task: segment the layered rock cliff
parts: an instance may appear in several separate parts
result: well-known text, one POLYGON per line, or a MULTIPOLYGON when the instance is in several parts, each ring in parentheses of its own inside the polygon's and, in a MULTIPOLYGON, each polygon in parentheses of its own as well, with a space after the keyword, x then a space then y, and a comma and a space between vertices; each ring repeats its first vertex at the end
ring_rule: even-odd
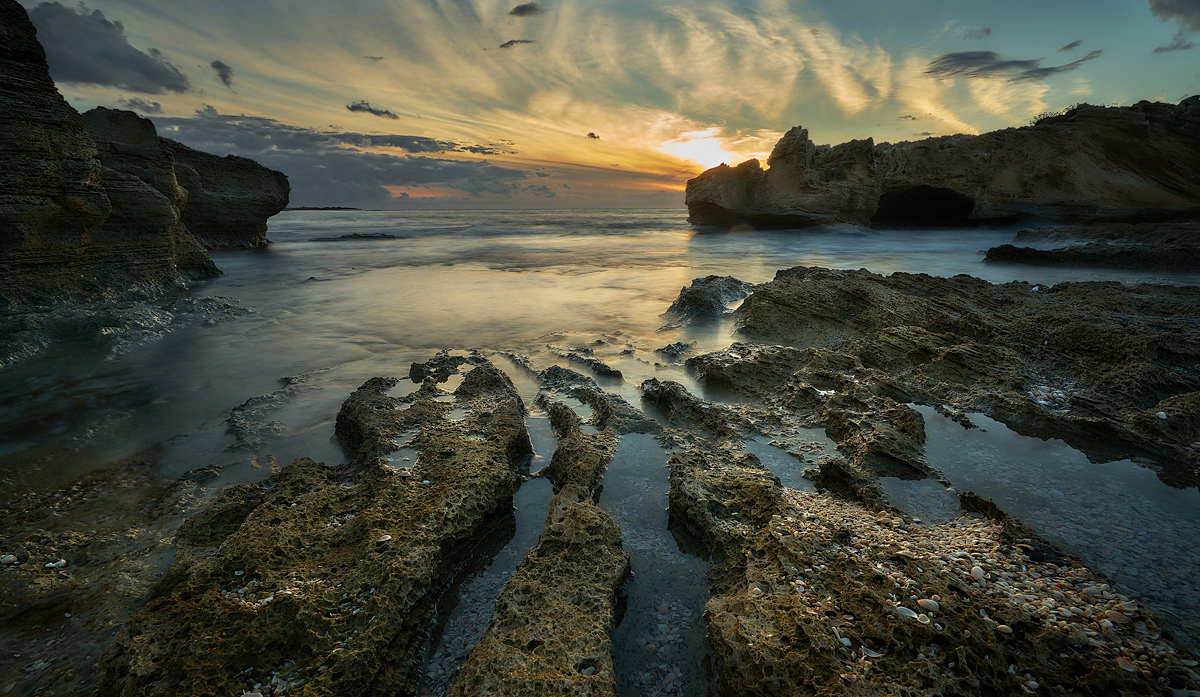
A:
POLYGON ((45 54, 23 7, 12 0, 0 0, 0 309, 21 309, 63 301, 96 301, 135 297, 150 297, 219 272, 189 227, 190 220, 205 243, 223 247, 255 247, 265 243, 266 218, 287 205, 287 177, 242 158, 218 158, 158 137, 152 123, 129 112, 97 109, 82 118, 58 93, 48 71, 45 54))
POLYGON ((266 245, 267 219, 283 210, 288 205, 290 188, 287 177, 282 173, 263 166, 253 160, 232 155, 222 157, 190 148, 180 143, 164 138, 161 145, 174 156, 176 177, 188 193, 188 202, 183 211, 183 221, 199 242, 209 249, 234 248, 254 248, 266 245))
POLYGON ((688 182, 686 197, 691 223, 713 225, 745 223, 762 227, 791 227, 838 222, 861 224, 942 225, 1032 216, 1062 220, 1109 220, 1200 211, 1200 95, 1175 105, 1144 102, 1128 107, 1107 108, 1082 105, 1027 127, 1006 129, 976 136, 958 135, 892 144, 857 139, 837 146, 814 145, 806 129, 795 127, 776 144, 765 171, 757 160, 713 168, 688 182))

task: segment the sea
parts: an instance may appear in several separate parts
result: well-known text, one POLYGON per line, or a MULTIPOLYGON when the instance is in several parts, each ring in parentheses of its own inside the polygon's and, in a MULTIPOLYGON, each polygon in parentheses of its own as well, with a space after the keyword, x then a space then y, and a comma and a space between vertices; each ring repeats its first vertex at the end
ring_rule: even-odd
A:
MULTIPOLYGON (((770 280, 777 270, 800 265, 951 276, 964 273, 994 282, 1023 281, 1040 285, 1093 280, 1198 284, 1200 273, 1135 272, 983 263, 985 249, 1012 241, 1016 228, 867 229, 842 225, 798 230, 704 229, 689 225, 684 209, 588 210, 404 211, 286 211, 270 219, 266 249, 212 254, 223 275, 158 302, 162 308, 179 308, 179 301, 218 299, 230 311, 192 321, 181 311, 169 325, 62 345, 0 373, 0 480, 6 499, 58 487, 124 458, 149 458, 162 482, 199 467, 221 465, 223 483, 254 482, 301 455, 334 464, 345 460, 333 436, 335 415, 347 395, 372 376, 406 376, 410 365, 446 348, 522 353, 540 367, 557 363, 587 372, 558 355, 583 346, 624 373, 624 379, 600 384, 638 406, 638 384, 650 377, 674 380, 705 396, 681 365, 664 362, 654 350, 675 342, 696 342, 696 351, 720 349, 740 339, 731 320, 671 329, 661 315, 685 285, 711 273, 757 283, 770 280), (252 425, 248 433, 230 427, 235 414, 252 425)), ((1026 438, 995 422, 984 441, 928 410, 932 465, 1015 511, 1030 525, 1121 581, 1163 614, 1198 631, 1200 612, 1194 601, 1200 570, 1200 492, 1169 488, 1138 462, 1093 463, 1061 442, 1026 438), (1147 565, 1137 550, 1173 539, 1164 563, 1147 565)), ((622 694, 697 694, 698 669, 681 667, 703 653, 703 583, 684 600, 667 597, 675 580, 650 583, 635 557, 635 577, 656 596, 632 597, 624 622, 651 625, 629 629, 618 645, 618 674, 622 694), (663 606, 689 627, 658 633, 663 606), (646 636, 665 635, 654 658, 636 656, 646 636), (663 659, 672 642, 681 645, 679 667, 663 659)), ((703 557, 665 529, 666 453, 654 453, 654 443, 630 440, 624 452, 641 454, 615 464, 627 500, 606 503, 650 555, 667 545, 689 560, 703 557)), ((894 485, 897 499, 935 519, 940 494, 894 485)), ((543 491, 523 513, 525 546, 535 542, 543 491)), ((703 576, 703 560, 680 562, 680 572, 703 576)), ((486 619, 488 598, 461 601, 486 619)), ((505 569, 492 570, 500 580, 522 556, 518 548, 505 569)), ((487 574, 487 559, 471 572, 487 574)))

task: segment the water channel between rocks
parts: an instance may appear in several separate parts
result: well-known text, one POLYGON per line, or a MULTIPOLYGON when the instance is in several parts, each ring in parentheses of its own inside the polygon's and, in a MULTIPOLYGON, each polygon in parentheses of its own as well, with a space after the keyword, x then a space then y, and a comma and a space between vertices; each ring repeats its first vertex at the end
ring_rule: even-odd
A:
POLYGON ((650 434, 624 435, 604 477, 599 503, 621 526, 624 547, 631 555, 632 574, 626 585, 626 605, 623 617, 613 634, 614 660, 619 696, 669 696, 706 694, 706 679, 702 664, 710 651, 702 614, 710 592, 706 575, 710 563, 695 554, 702 549, 686 537, 686 533, 669 528, 667 453, 650 434))
MULTIPOLYGON (((978 428, 968 430, 930 407, 914 405, 926 421, 926 462, 944 473, 955 487, 994 500, 997 505, 1058 546, 1119 583, 1193 638, 1200 634, 1200 490, 1169 488, 1148 468, 1129 460, 1093 464, 1083 453, 1056 439, 1044 440, 1020 435, 985 415, 972 413, 967 416, 978 428)), ((935 522, 957 515, 956 494, 935 482, 882 481, 893 503, 908 513, 935 522)))

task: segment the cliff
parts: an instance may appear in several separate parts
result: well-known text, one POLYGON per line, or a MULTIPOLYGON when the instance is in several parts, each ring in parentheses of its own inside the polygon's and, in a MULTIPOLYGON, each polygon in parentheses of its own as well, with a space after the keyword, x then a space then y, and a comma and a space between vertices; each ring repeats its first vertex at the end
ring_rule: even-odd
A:
POLYGON ((288 205, 290 188, 287 177, 280 172, 264 167, 253 160, 231 155, 223 157, 192 149, 180 143, 164 138, 161 144, 174 156, 176 177, 188 193, 188 202, 183 211, 183 221, 199 242, 210 249, 225 248, 254 248, 266 245, 267 219, 283 210, 288 205))
POLYGON ((197 152, 158 137, 152 123, 129 112, 96 109, 83 118, 58 93, 48 71, 45 54, 23 7, 12 0, 0 0, 0 310, 17 310, 64 301, 83 302, 154 296, 219 272, 187 224, 194 220, 203 240, 217 246, 253 247, 263 244, 267 218, 287 205, 287 177, 240 158, 222 158, 197 152))
POLYGON ((757 160, 710 169, 687 183, 686 201, 693 224, 722 225, 746 223, 762 227, 791 227, 838 222, 861 224, 948 225, 1031 216, 1070 221, 1114 220, 1144 216, 1166 216, 1200 211, 1200 95, 1174 105, 1141 101, 1134 106, 1106 108, 1083 105, 1027 127, 1006 129, 976 136, 956 135, 895 144, 856 140, 834 146, 813 144, 806 129, 794 127, 776 145, 764 170, 757 160))

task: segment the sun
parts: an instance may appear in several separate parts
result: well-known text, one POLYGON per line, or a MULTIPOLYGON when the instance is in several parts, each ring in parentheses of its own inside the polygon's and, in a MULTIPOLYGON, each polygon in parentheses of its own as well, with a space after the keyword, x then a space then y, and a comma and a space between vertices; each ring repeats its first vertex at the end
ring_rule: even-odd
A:
POLYGON ((723 163, 733 163, 741 157, 724 149, 724 141, 717 136, 718 128, 707 129, 682 133, 678 138, 662 144, 661 149, 670 154, 696 163, 707 169, 717 166, 723 163))

